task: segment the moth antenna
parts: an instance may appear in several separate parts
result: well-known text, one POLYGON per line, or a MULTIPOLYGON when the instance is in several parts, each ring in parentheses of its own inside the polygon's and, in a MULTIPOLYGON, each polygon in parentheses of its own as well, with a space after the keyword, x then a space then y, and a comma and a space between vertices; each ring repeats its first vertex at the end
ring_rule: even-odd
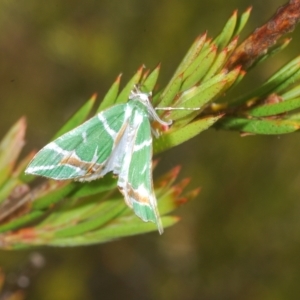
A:
POLYGON ((201 109, 199 108, 193 108, 177 107, 156 107, 155 110, 187 110, 196 111, 201 109))

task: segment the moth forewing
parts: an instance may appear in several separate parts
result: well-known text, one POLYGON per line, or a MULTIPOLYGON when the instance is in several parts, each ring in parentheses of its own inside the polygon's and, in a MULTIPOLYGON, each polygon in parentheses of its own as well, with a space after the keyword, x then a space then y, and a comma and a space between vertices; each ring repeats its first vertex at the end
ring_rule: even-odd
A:
POLYGON ((77 179, 82 181, 95 179, 103 176, 106 174, 89 179, 95 169, 99 170, 110 156, 114 146, 114 140, 124 121, 125 115, 124 105, 118 105, 96 115, 81 125, 63 135, 47 145, 37 153, 30 163, 25 172, 28 174, 38 175, 58 180, 77 179))
POLYGON ((120 173, 121 167, 123 163, 125 153, 124 151, 127 141, 128 121, 128 117, 126 113, 121 127, 114 137, 112 150, 104 163, 100 165, 96 164, 93 167, 93 171, 78 179, 80 181, 89 181, 97 179, 102 177, 106 174, 112 171, 114 175, 118 175, 120 173))

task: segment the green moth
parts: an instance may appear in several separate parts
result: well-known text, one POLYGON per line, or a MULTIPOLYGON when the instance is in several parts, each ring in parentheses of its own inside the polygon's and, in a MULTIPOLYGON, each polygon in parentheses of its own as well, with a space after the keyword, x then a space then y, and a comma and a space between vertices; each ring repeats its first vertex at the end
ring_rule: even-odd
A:
POLYGON ((110 171, 118 177, 118 188, 124 196, 126 204, 132 209, 136 215, 146 222, 151 221, 157 225, 159 233, 163 234, 163 229, 157 206, 157 201, 154 193, 152 177, 152 134, 157 135, 156 131, 151 126, 151 121, 156 121, 165 126, 169 126, 172 122, 166 122, 160 119, 150 101, 150 94, 144 93, 135 88, 131 93, 127 103, 115 105, 99 113, 81 125, 70 131, 48 144, 37 153, 28 166, 24 173, 43 176, 57 180, 64 180, 73 179, 81 182, 94 180, 102 177, 110 171))

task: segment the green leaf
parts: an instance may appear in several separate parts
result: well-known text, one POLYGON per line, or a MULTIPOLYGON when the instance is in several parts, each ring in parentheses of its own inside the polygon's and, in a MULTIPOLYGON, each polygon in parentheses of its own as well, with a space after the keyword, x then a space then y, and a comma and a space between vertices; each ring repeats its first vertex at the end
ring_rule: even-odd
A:
POLYGON ((292 85, 300 79, 300 68, 298 68, 298 71, 297 71, 290 76, 290 77, 285 79, 285 81, 284 81, 273 89, 272 92, 272 93, 276 93, 278 94, 282 92, 292 85))
POLYGON ((212 126, 213 124, 221 118, 221 116, 216 116, 212 117, 207 117, 193 122, 180 129, 169 130, 158 138, 154 140, 153 147, 155 155, 156 154, 163 151, 176 146, 196 136, 196 135, 212 126))
MULTIPOLYGON (((83 235, 79 235, 75 237, 55 239, 50 241, 49 245, 56 246, 68 246, 89 245, 107 242, 118 238, 140 234, 150 232, 157 231, 155 224, 148 222, 142 222, 138 219, 134 222, 129 218, 118 221, 121 223, 113 223, 110 225, 95 231, 90 232, 83 235)), ((162 217, 162 221, 164 228, 174 225, 179 219, 175 217, 166 216, 168 217, 162 217)))
POLYGON ((118 96, 115 102, 115 104, 126 103, 128 100, 130 93, 134 86, 134 85, 138 84, 141 78, 144 67, 145 66, 141 66, 134 75, 129 81, 126 85, 122 90, 118 96))
POLYGON ((222 67, 223 67, 226 60, 228 56, 228 49, 226 48, 224 48, 217 56, 215 60, 203 78, 203 82, 207 81, 209 79, 215 75, 217 74, 217 72, 221 71, 222 67))
POLYGON ((96 113, 98 113, 103 110, 113 105, 115 102, 116 101, 119 90, 120 83, 122 74, 120 74, 116 79, 106 94, 104 98, 100 104, 98 108, 96 113))
POLYGON ((37 191, 36 199, 35 200, 32 205, 32 209, 35 210, 40 210, 48 208, 52 205, 58 202, 70 193, 74 188, 78 187, 75 182, 65 181, 52 181, 48 180, 43 186, 41 189, 41 191, 37 191))
POLYGON ((159 210, 162 215, 165 215, 173 211, 179 206, 194 198, 198 195, 200 190, 196 189, 187 193, 183 193, 183 191, 190 181, 191 180, 187 178, 185 179, 184 179, 179 183, 174 186, 170 186, 169 189, 164 188, 162 194, 160 194, 160 198, 161 200, 159 203, 159 210))
POLYGON ((179 91, 182 83, 183 77, 182 73, 181 75, 178 75, 174 80, 170 86, 168 85, 161 95, 159 102, 160 103, 156 106, 159 107, 169 107, 172 103, 175 97, 179 91))
POLYGON ((160 63, 145 79, 142 83, 141 86, 141 90, 147 93, 152 92, 156 84, 159 75, 160 69, 160 63))
POLYGON ((202 52, 206 54, 202 57, 201 54, 190 66, 184 74, 185 78, 184 82, 183 82, 181 90, 185 90, 191 87, 196 84, 203 78, 210 68, 214 61, 216 57, 217 53, 217 49, 215 45, 212 45, 210 48, 205 51, 202 52), (202 59, 198 62, 199 57, 201 57, 202 59))
POLYGON ((202 50, 203 47, 206 40, 206 38, 207 34, 205 33, 196 38, 196 39, 190 48, 180 64, 177 69, 173 77, 170 81, 171 82, 180 74, 184 73, 185 72, 187 68, 199 55, 202 50))
MULTIPOLYGON (((182 106, 189 108, 202 108, 210 102, 214 100, 217 96, 223 93, 224 89, 231 85, 235 80, 239 74, 240 68, 237 68, 228 73, 225 71, 213 77, 204 83, 199 86, 192 89, 192 92, 186 91, 179 99, 175 107, 182 106)), ((187 123, 191 120, 201 112, 201 110, 197 111, 181 110, 172 110, 169 115, 169 119, 178 121, 174 124, 177 126, 182 126, 187 123)))
POLYGON ((234 36, 238 35, 244 28, 248 21, 252 10, 252 7, 249 7, 242 15, 238 17, 233 35, 234 36))
POLYGON ((101 179, 89 182, 87 182, 84 184, 80 183, 76 183, 76 187, 77 187, 72 193, 70 196, 72 198, 79 198, 94 195, 100 193, 101 193, 115 189, 117 185, 117 179, 115 178, 110 174, 108 174, 108 175, 101 179))
POLYGON ((289 39, 285 39, 281 41, 278 41, 273 47, 269 48, 267 52, 258 58, 257 59, 250 67, 249 69, 251 69, 255 67, 267 59, 280 52, 286 48, 289 44, 291 41, 290 37, 289 39))
POLYGON ((111 211, 115 211, 116 207, 119 207, 118 212, 121 208, 123 211, 126 207, 120 196, 117 198, 104 201, 101 198, 99 194, 98 197, 91 197, 83 199, 79 202, 78 199, 68 199, 55 208, 49 216, 42 222, 37 226, 40 230, 44 230, 55 235, 57 231, 64 230, 75 232, 71 229, 76 226, 86 222, 90 220, 96 219, 100 222, 104 223, 115 218, 116 217, 115 213, 111 214, 111 211), (109 215, 110 215, 110 219, 107 219, 109 215))
MULTIPOLYGON (((227 91, 231 90, 232 89, 240 83, 246 75, 247 74, 246 71, 245 71, 242 69, 241 68, 235 80, 228 89, 227 91)), ((219 104, 221 102, 224 102, 224 100, 222 101, 222 98, 219 102, 218 100, 219 104)))
POLYGON ((34 211, 29 213, 28 213, 13 220, 0 226, 0 233, 18 229, 18 228, 23 227, 29 223, 35 221, 43 216, 47 212, 43 211, 34 211))
POLYGON ((216 128, 220 128, 222 129, 239 131, 245 133, 257 134, 270 135, 276 135, 290 133, 296 131, 300 128, 300 122, 287 120, 266 120, 268 119, 263 120, 251 119, 239 118, 227 117, 222 119, 219 123, 216 124, 216 128))
POLYGON ((237 21, 238 20, 237 15, 237 10, 235 10, 232 15, 227 22, 223 28, 221 33, 214 39, 213 43, 217 45, 218 48, 223 49, 229 42, 231 40, 236 29, 237 21))
POLYGON ((284 101, 292 99, 300 96, 300 85, 297 85, 297 86, 282 94, 281 96, 284 101))
POLYGON ((14 176, 17 177, 23 182, 27 183, 31 181, 37 177, 34 176, 26 175, 24 172, 27 166, 33 158, 36 152, 35 151, 31 151, 28 155, 19 162, 14 171, 14 176))
POLYGON ((97 96, 94 94, 68 121, 53 137, 52 140, 56 139, 57 138, 63 134, 67 132, 84 122, 91 111, 95 102, 97 96))
POLYGON ((23 147, 24 143, 24 139, 26 127, 26 122, 25 118, 20 118, 13 126, 8 132, 2 140, 0 144, 0 186, 8 179, 14 167, 16 159, 17 159, 23 147))
POLYGON ((282 68, 272 76, 262 85, 259 88, 255 89, 249 93, 232 101, 232 105, 236 106, 242 104, 248 100, 255 97, 263 97, 274 92, 274 90, 284 82, 295 75, 299 70, 300 60, 300 56, 298 56, 282 68))
MULTIPOLYGON (((106 210, 101 207, 100 213, 96 214, 93 209, 93 213, 94 212, 93 216, 77 224, 70 224, 70 222, 67 223, 68 226, 62 229, 55 231, 54 236, 54 240, 57 236, 59 238, 66 237, 70 237, 80 235, 96 229, 101 227, 105 225, 110 221, 115 218, 119 216, 126 208, 123 202, 118 199, 120 201, 108 201, 115 205, 111 206, 111 204, 106 210)), ((68 218, 66 220, 73 220, 68 218)))
POLYGON ((273 116, 287 112, 295 109, 300 108, 300 97, 298 98, 292 99, 280 102, 279 103, 269 104, 264 105, 255 107, 252 109, 248 110, 248 114, 255 117, 260 117, 273 116))

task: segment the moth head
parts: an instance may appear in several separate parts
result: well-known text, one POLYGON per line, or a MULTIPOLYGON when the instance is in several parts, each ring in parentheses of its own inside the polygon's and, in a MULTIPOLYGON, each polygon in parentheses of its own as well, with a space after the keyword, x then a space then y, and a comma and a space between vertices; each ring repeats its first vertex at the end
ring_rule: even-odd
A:
POLYGON ((150 100, 151 95, 152 97, 152 92, 146 93, 141 91, 137 85, 135 85, 133 89, 132 89, 130 93, 129 100, 136 99, 137 99, 141 102, 147 106, 151 103, 150 100))
POLYGON ((155 121, 156 121, 162 125, 167 127, 171 125, 172 123, 172 121, 164 121, 159 117, 154 109, 150 100, 152 95, 152 92, 147 93, 143 92, 135 85, 130 94, 129 99, 129 100, 133 100, 134 99, 138 101, 144 105, 147 109, 150 120, 155 121))

